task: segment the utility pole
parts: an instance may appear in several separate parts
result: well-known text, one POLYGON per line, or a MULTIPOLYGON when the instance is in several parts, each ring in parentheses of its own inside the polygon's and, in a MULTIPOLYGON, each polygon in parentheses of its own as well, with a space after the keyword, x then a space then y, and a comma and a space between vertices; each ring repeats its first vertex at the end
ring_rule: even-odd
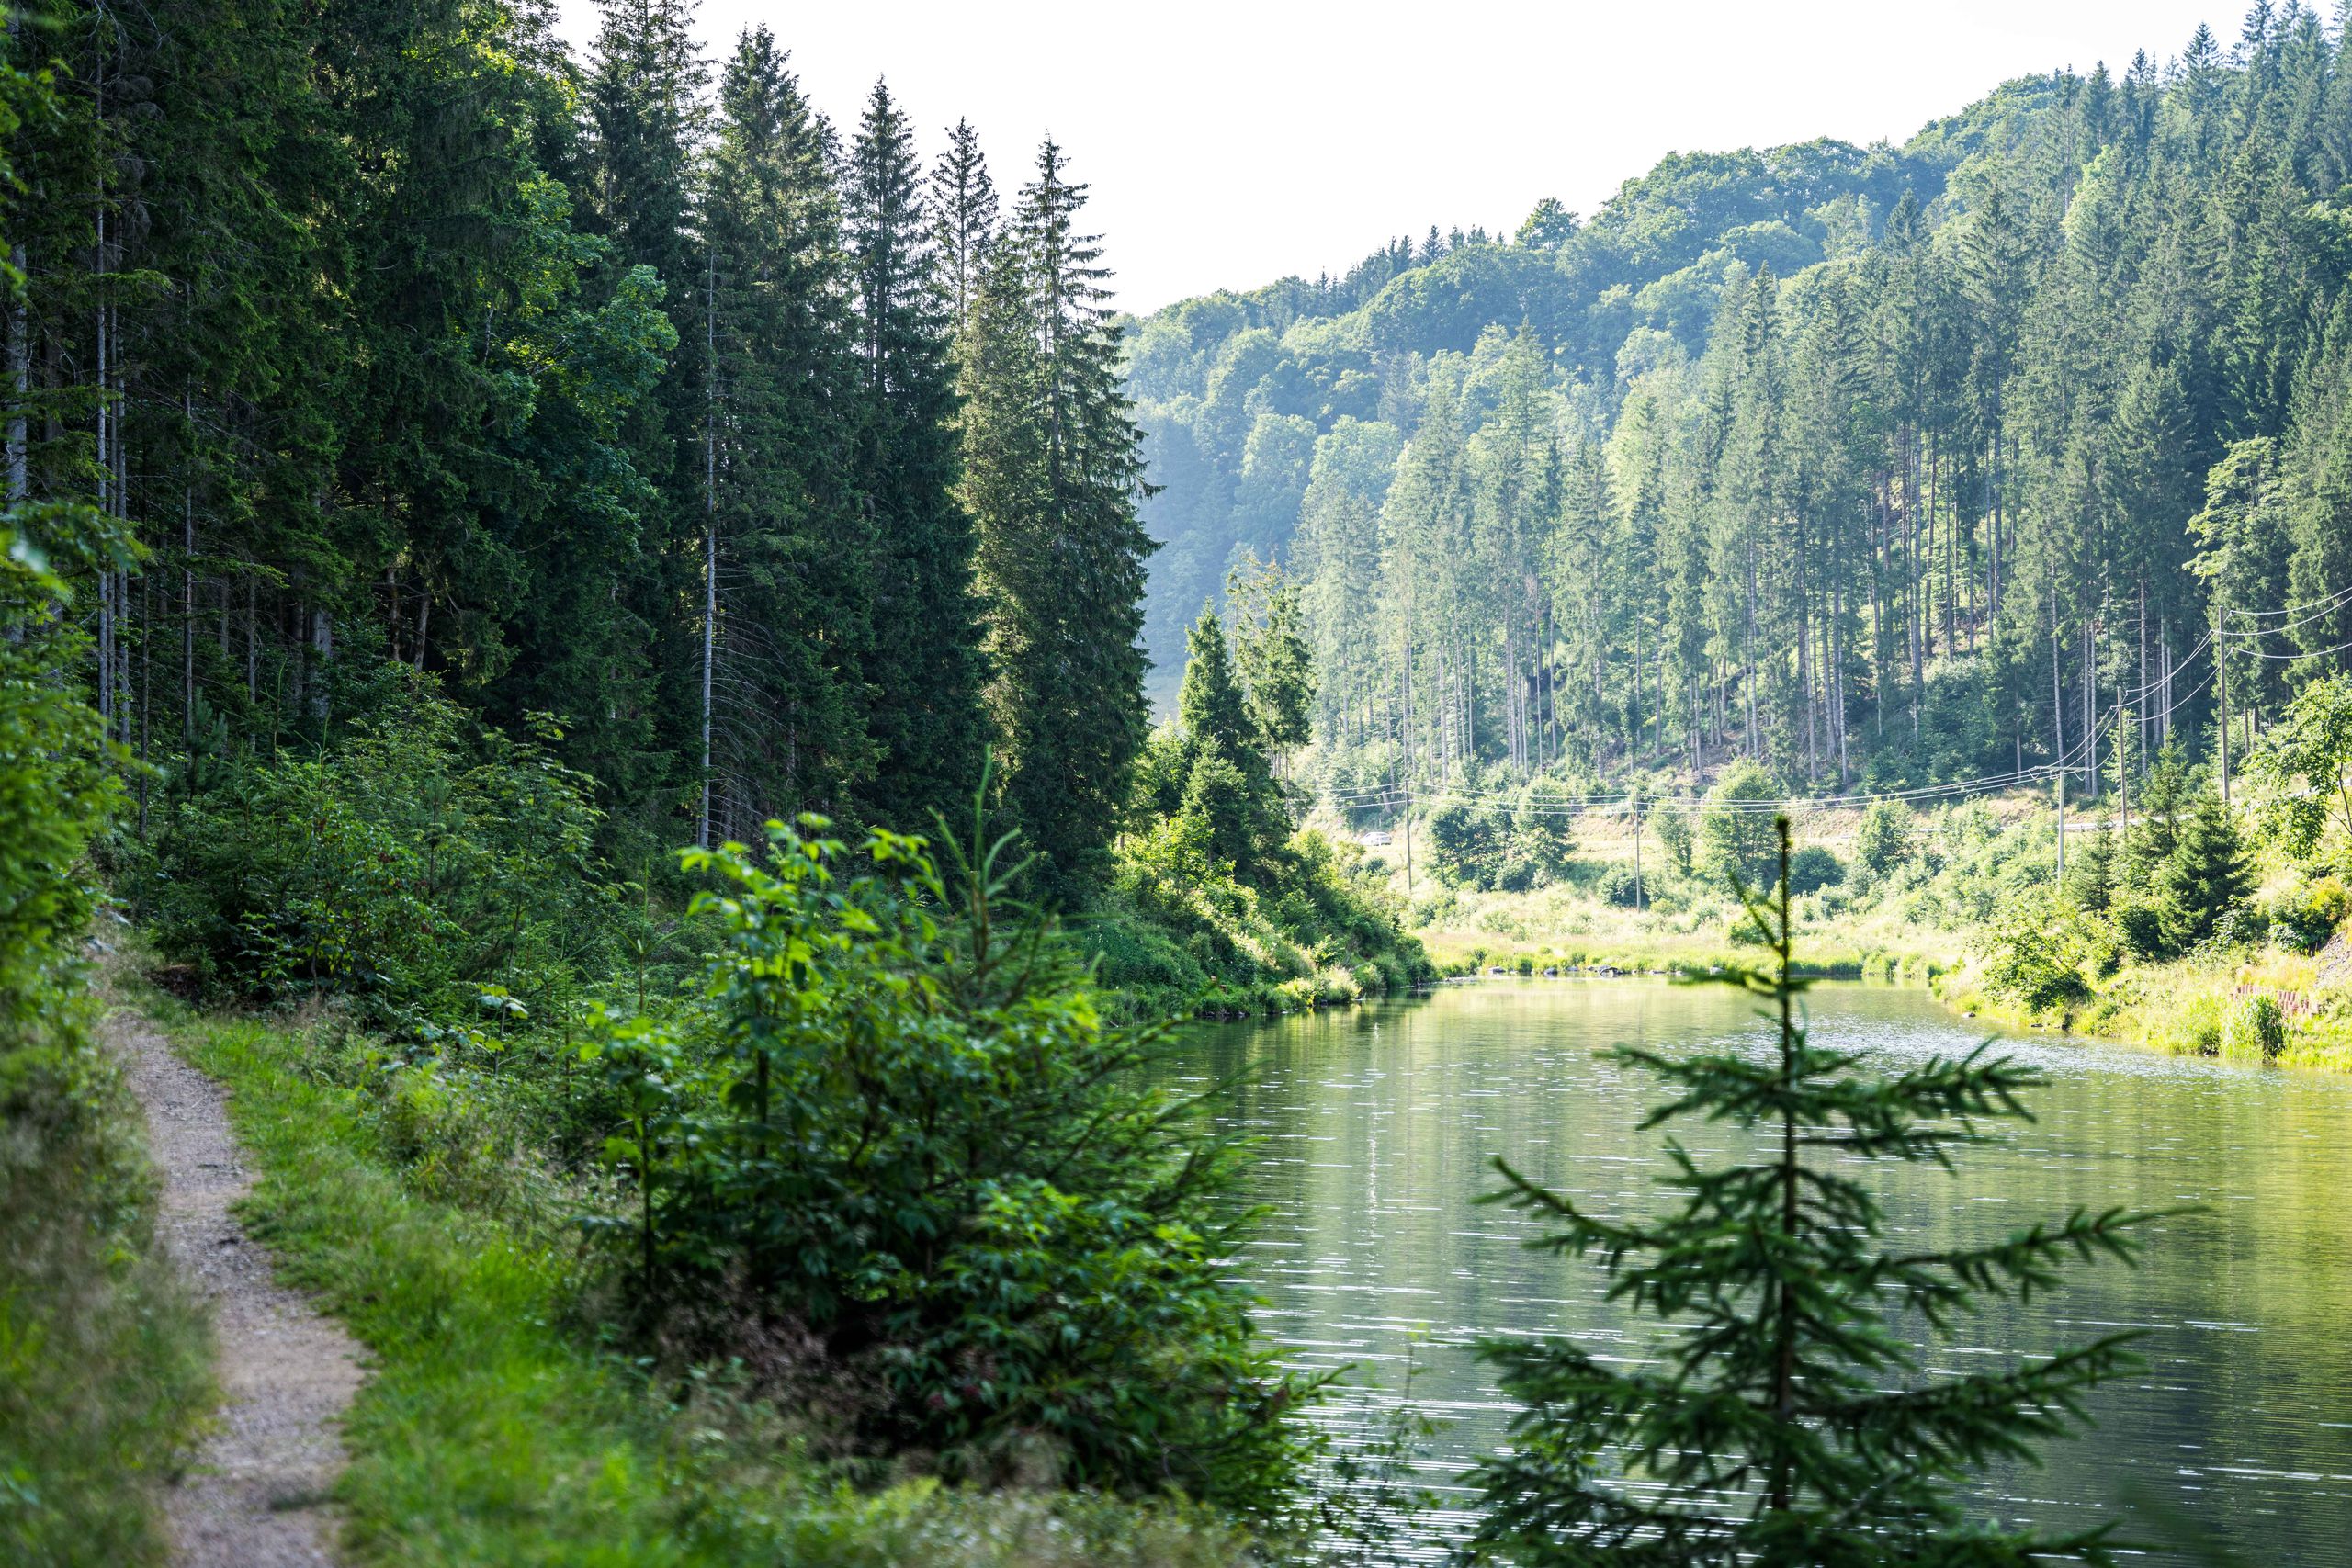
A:
POLYGON ((2066 834, 2065 809, 2066 771, 2062 767, 2055 777, 2055 789, 2057 829, 2057 880, 2062 890, 2065 873, 2065 854, 2066 834))
POLYGON ((2132 728, 2133 716, 2127 708, 2119 716, 2117 734, 2119 794, 2120 797, 2120 829, 2118 848, 2124 855, 2124 860, 2116 863, 2128 866, 2130 816, 2129 786, 2132 768, 2136 765, 2137 758, 2126 750, 2127 737, 2134 733, 2132 728))
POLYGON ((2219 696, 2220 788, 2221 800, 2226 809, 2230 803, 2230 767, 2229 740, 2230 720, 2227 694, 2225 649, 2227 634, 2227 605, 2224 598, 2219 604, 2214 636, 2215 678, 2219 696))
POLYGON ((1645 909, 1645 892, 1641 860, 1642 814, 1640 798, 1635 794, 1629 801, 1633 829, 1633 855, 1636 884, 1637 913, 1645 909))
POLYGON ((1412 796, 1409 772, 1404 782, 1404 806, 1403 819, 1408 899, 1412 897, 1414 886, 1414 871, 1412 840, 1412 796))

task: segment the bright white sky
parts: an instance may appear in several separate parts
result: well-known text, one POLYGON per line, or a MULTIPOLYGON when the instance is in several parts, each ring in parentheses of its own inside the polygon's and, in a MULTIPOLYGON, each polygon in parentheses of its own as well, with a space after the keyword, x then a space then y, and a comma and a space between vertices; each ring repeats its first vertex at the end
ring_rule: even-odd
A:
MULTIPOLYGON (((1474 0, 1315 4, 1185 0, 1146 6, 1128 0, 830 0, 811 5, 702 0, 700 28, 715 60, 743 27, 765 20, 818 105, 846 128, 876 76, 885 74, 921 128, 928 158, 959 114, 980 130, 1001 194, 1020 185, 1040 138, 1050 130, 1092 189, 1091 226, 1104 236, 1121 306, 1142 312, 1192 294, 1345 268, 1392 234, 1481 224, 1507 233, 1546 194, 1585 214, 1665 152, 1834 138, 1902 141, 1928 119, 1960 108, 2007 78, 2064 65, 2122 67, 2143 46, 2160 62, 2177 53, 2201 19, 2229 47, 2244 13, 2237 0, 1564 0, 1544 4, 1474 0)), ((583 51, 595 33, 595 0, 558 0, 567 39, 583 51)))

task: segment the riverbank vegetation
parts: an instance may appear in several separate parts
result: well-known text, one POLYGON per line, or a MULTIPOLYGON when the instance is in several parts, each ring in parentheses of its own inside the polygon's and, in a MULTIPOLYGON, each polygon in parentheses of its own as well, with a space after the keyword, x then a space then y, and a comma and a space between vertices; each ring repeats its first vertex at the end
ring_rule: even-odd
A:
MULTIPOLYGON (((2295 964, 2340 919, 2342 716, 2315 704, 2345 624, 2346 83, 2340 39, 2265 6, 2231 59, 2201 32, 2177 67, 2014 84, 1906 149, 1676 160, 1585 227, 1548 203, 1519 236, 1381 252, 1359 280, 1119 320, 1069 152, 1048 139, 1004 201, 968 124, 928 168, 887 85, 838 123, 808 100, 764 26, 705 59, 685 3, 608 0, 579 60, 542 8, 472 0, 296 6, 49 1, 11 12, 6 73, 6 525, 0 547, 0 1540, 47 1556, 153 1557, 142 1479, 169 1470, 205 1397, 198 1325, 158 1261, 130 1109, 91 1042, 78 944, 127 920, 186 1049, 225 1081, 266 1173, 254 1221, 379 1358, 350 1430, 353 1545, 380 1561, 1204 1562, 1313 1551, 1354 1529, 1306 1485, 1325 1443, 1226 1266, 1253 1218, 1197 1102, 1136 1087, 1175 1015, 1278 1011, 1404 990, 1435 972, 1414 925, 1569 962, 1642 932, 1657 960, 1735 964, 1770 935, 1717 889, 1779 874, 1768 827, 1790 790, 2088 775, 2114 740, 2140 834, 2076 853, 2029 809, 1868 807, 1849 854, 1809 846, 1780 878, 1834 970, 1928 967, 1947 933, 1996 932, 1968 983, 2038 1016, 2199 1015, 2163 977, 2295 964), (2235 747, 2256 815, 2216 803, 2189 761, 2235 747), (1638 866, 1600 852, 1596 802, 1625 810, 1638 866), (1630 924, 1554 931, 1571 908, 1630 924), (1152 728, 1151 652, 1173 694, 1152 728)), ((2295 1060, 2332 962, 2322 945, 2309 994, 2267 979, 2218 1003, 2223 1047, 2295 1060)))
MULTIPOLYGON (((2141 767, 2127 749, 2105 769, 2106 793, 2073 801, 2062 859, 2057 809, 2050 798, 2012 793, 1918 812, 1896 798, 1811 815, 1819 840, 1798 853, 1791 916, 1816 949, 1810 974, 1925 980, 1962 1010, 2018 1027, 2073 1031, 2188 1055, 2224 1055, 2261 1063, 2352 1069, 2352 900, 2346 880, 2352 819, 2344 804, 2352 770, 2351 681, 2332 675, 2306 684, 2256 744, 2225 804, 2214 768, 2190 765, 2171 747, 2141 767)), ((1582 842, 1554 881, 1520 892, 1482 885, 1475 871, 1440 857, 1442 879, 1409 910, 1441 964, 1454 973, 1497 967, 1521 975, 1573 965, 1680 972, 1739 966, 1752 954, 1753 924, 1720 887, 1743 870, 1736 848, 1753 818, 1735 803, 1754 783, 1730 777, 1695 811, 1658 802, 1642 807, 1643 862, 1635 873, 1630 815, 1581 818, 1582 842)), ((1444 817, 1433 813, 1424 835, 1442 840, 1444 817)))
POLYGON ((1546 203, 1516 233, 1442 232, 1385 245, 1347 274, 1179 302, 1138 325, 1128 381, 1162 487, 1146 511, 1159 534, 1145 634, 1161 657, 1234 563, 1281 558, 1320 678, 1298 769, 1333 825, 1372 838, 1415 927, 1445 967, 1718 964, 1739 958, 1741 917, 1703 868, 1737 862, 1700 837, 1792 811, 1815 862, 1799 871, 1807 951, 1826 973, 1940 975, 1971 1007, 2200 1049, 2276 1006, 2296 1059, 2335 1059, 2336 975, 2268 936, 2324 926, 2334 852, 2260 821, 2265 750, 2307 687, 2344 670, 2352 637, 2347 367, 2352 367, 2352 79, 2341 30, 2305 7, 2260 5, 2233 43, 2200 28, 2173 58, 2017 79, 1899 146, 1802 145, 1668 159, 1583 218, 1546 203), (1864 875, 1863 818, 1874 799, 1911 808, 1917 855, 1864 875), (2063 886, 2052 792, 2075 797, 2063 886), (2023 969, 2091 975, 2062 1000, 2023 969), (2080 835, 2086 811, 2132 829, 2080 835), (2109 886, 2075 886, 2102 858, 2109 886))
POLYGON ((1174 1500, 1148 1506, 1030 1488, 999 1495, 942 1487, 919 1468, 843 1466, 819 1408, 762 1396, 761 1378, 801 1348, 789 1336, 709 1364, 641 1355, 584 1266, 579 1218, 627 1195, 561 1168, 519 1138, 518 1074, 512 1065, 391 1065, 379 1043, 328 1010, 297 1022, 198 1016, 165 998, 145 998, 191 1060, 230 1086, 235 1122, 259 1169, 251 1218, 295 1279, 316 1292, 369 1349, 372 1368, 345 1427, 353 1461, 337 1491, 361 1562, 734 1564, 749 1561, 1032 1565, 1235 1563, 1245 1556, 1240 1536, 1208 1512, 1174 1500))

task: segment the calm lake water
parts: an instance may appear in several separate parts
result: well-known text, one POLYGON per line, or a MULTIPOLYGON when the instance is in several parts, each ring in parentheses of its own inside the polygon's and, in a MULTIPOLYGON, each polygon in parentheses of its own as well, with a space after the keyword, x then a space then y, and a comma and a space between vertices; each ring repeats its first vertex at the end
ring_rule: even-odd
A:
MULTIPOLYGON (((2093 1395, 2096 1431, 2050 1450, 2047 1467, 1996 1473, 1981 1493, 1987 1512, 2061 1528, 2128 1513, 2143 1539, 2192 1521, 2265 1564, 2352 1564, 2352 1078, 2256 1069, 2027 1036, 2004 1046, 2051 1079, 2030 1102, 2039 1120, 1965 1156, 1960 1174, 1891 1169, 1884 1192, 1895 1226, 1926 1242, 1987 1238, 2075 1207, 2207 1205, 2152 1229, 2144 1265, 2075 1269, 2056 1296, 1968 1324, 1932 1364, 1954 1371, 2138 1326, 2146 1367, 2093 1395)), ((1656 1137, 1633 1131, 1657 1086, 1595 1055, 1622 1043, 1676 1052, 1726 1044, 1767 1053, 1773 1034, 1736 992, 1637 980, 1492 981, 1406 1002, 1196 1032, 1187 1078, 1246 1074, 1222 1117, 1262 1138, 1256 1193, 1274 1213, 1241 1269, 1267 1301, 1262 1324, 1302 1369, 1352 1365, 1357 1384, 1329 1415, 1344 1440, 1392 1403, 1409 1360, 1415 1404, 1443 1422, 1427 1449, 1427 1478, 1458 1502, 1464 1465, 1504 1440, 1506 1410, 1468 1347, 1482 1334, 1560 1333, 1638 1352, 1603 1304, 1597 1269, 1524 1251, 1530 1222, 1471 1200, 1494 1186, 1494 1155, 1605 1213, 1655 1207, 1656 1137)), ((1917 991, 1845 984, 1811 994, 1816 1041, 1875 1052, 1888 1066, 1969 1049, 1984 1032, 1917 991)), ((1681 1135, 1696 1151, 1729 1136, 1690 1125, 1681 1135)), ((1431 1520, 1432 1556, 1464 1516, 1431 1520)))

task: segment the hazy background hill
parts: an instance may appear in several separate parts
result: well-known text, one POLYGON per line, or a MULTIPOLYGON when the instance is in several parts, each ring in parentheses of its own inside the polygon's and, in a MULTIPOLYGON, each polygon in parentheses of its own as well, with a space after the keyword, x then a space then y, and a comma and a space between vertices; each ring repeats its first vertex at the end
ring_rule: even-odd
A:
POLYGON ((1881 243, 1887 217, 1907 191, 1935 225, 1948 220, 2004 162, 2027 152, 2084 80, 2057 73, 2013 80, 1961 112, 1931 121, 1900 148, 1824 140, 1763 150, 1678 153, 1627 181, 1589 220, 1546 202, 1511 235, 1433 228, 1375 248, 1342 277, 1287 277, 1243 294, 1223 291, 1182 301, 1143 318, 1131 328, 1128 387, 1146 434, 1153 495, 1143 513, 1162 547, 1151 562, 1146 633, 1155 705, 1168 708, 1182 670, 1185 628, 1246 551, 1267 558, 1288 551, 1318 450, 1332 463, 1362 465, 1365 453, 1394 455, 1417 426, 1430 356, 1474 352, 1483 333, 1530 326, 1550 356, 1549 373, 1580 427, 1597 435, 1612 423, 1627 384, 1673 344, 1692 358, 1702 353, 1728 280, 1763 266, 1783 278, 1881 243), (1345 419, 1385 428, 1340 430, 1345 419))

